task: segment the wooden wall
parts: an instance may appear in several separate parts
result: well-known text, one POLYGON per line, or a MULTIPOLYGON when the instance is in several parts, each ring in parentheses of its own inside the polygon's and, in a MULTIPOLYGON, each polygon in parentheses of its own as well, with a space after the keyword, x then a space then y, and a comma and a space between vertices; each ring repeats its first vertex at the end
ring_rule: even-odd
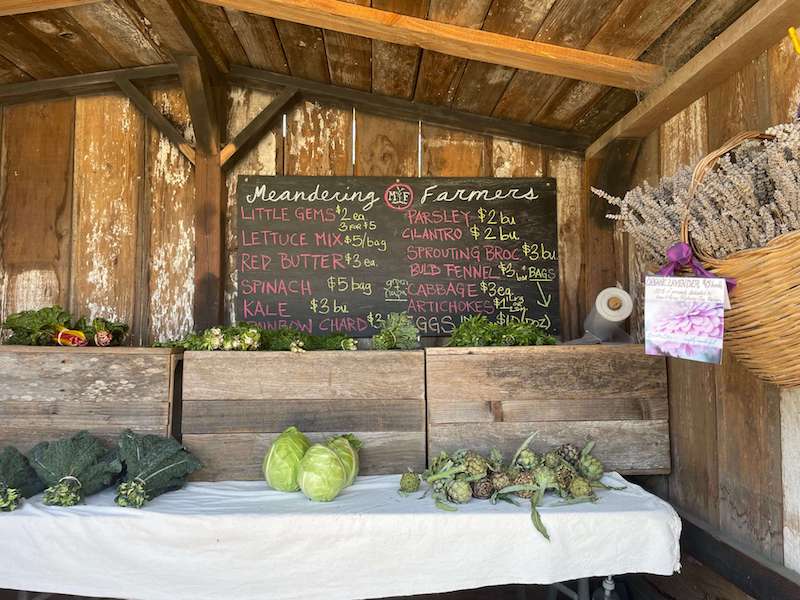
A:
MULTIPOLYGON (((36 308, 58 302, 76 312, 130 322, 135 344, 174 338, 192 329, 194 292, 194 167, 122 96, 108 95, 13 105, 2 108, 2 158, 0 162, 0 319, 17 310, 36 308)), ((558 179, 562 320, 567 337, 580 334, 579 309, 582 297, 583 159, 577 155, 482 135, 447 130, 422 123, 392 120, 304 101, 286 115, 285 137, 280 126, 267 135, 227 175, 229 224, 234 217, 236 176, 243 173, 270 175, 360 175, 513 177, 551 175, 558 179)), ((261 91, 234 88, 231 92, 227 136, 237 134, 274 96, 261 91)), ((149 91, 154 104, 191 139, 188 112, 183 94, 176 87, 149 91)), ((236 238, 229 226, 226 244, 228 271, 225 281, 227 319, 233 318, 236 238)))
MULTIPOLYGON (((720 367, 670 359, 669 364, 670 415, 672 439, 673 471, 667 480, 657 484, 671 502, 774 562, 800 572, 800 472, 797 467, 800 456, 800 392, 786 392, 758 381, 727 352, 720 367)), ((787 41, 760 56, 724 83, 663 125, 644 142, 636 167, 635 184, 672 174, 681 164, 691 164, 743 129, 762 129, 793 118, 800 101, 800 62, 787 41)), ((630 271, 641 273, 641 266, 631 257, 630 271)))

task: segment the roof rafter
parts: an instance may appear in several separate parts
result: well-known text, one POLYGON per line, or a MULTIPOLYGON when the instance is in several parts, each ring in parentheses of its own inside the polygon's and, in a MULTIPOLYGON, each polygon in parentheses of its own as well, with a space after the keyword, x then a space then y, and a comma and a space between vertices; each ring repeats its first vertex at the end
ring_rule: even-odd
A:
POLYGON ((66 8, 98 2, 100 0, 4 0, 0 5, 0 16, 6 16, 34 12, 56 9, 66 8))
POLYGON ((444 107, 426 104, 313 81, 267 71, 233 65, 230 74, 231 80, 253 87, 260 87, 273 91, 277 88, 296 88, 306 98, 320 100, 356 108, 368 113, 398 119, 417 121, 468 132, 476 132, 573 151, 584 151, 590 142, 588 137, 569 131, 545 127, 455 110, 444 107))
POLYGON ((587 149, 586 156, 590 158, 598 154, 615 139, 644 137, 699 98, 742 68, 750 61, 783 38, 788 27, 797 24, 800 0, 761 0, 657 88, 652 91, 634 108, 619 120, 587 149))
POLYGON ((418 47, 468 59, 623 88, 642 90, 652 88, 664 80, 664 69, 658 65, 545 43, 525 40, 504 35, 394 13, 337 0, 201 0, 207 3, 279 19, 404 45, 418 47))

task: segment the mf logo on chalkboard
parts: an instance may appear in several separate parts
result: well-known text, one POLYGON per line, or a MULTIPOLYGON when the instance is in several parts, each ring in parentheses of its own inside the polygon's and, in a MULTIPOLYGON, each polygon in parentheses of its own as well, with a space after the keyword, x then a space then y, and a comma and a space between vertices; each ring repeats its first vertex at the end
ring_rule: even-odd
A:
POLYGON ((237 191, 236 238, 238 243, 236 321, 256 323, 267 328, 290 326, 313 333, 344 332, 357 337, 371 336, 389 312, 408 312, 425 336, 448 335, 466 317, 479 314, 498 322, 531 321, 557 335, 560 329, 557 236, 556 185, 554 178, 506 179, 239 176, 237 191))

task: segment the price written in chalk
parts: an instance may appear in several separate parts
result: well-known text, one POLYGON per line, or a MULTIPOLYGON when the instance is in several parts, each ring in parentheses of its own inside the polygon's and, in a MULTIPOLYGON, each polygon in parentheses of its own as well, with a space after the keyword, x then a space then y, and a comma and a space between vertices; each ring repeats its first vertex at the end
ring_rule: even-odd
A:
POLYGON ((357 281, 354 277, 338 276, 332 276, 327 279, 328 288, 332 291, 338 293, 355 292, 360 293, 366 296, 372 295, 373 290, 372 283, 367 281, 357 281))
POLYGON ((321 297, 323 298, 312 298, 309 302, 309 308, 313 313, 322 315, 333 314, 346 314, 349 312, 347 304, 341 302, 334 298, 321 297))

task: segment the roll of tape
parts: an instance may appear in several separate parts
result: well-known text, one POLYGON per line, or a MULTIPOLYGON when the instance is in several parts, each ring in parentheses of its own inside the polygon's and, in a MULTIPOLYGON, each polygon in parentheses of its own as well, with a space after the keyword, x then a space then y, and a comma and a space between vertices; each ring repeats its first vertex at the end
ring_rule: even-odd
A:
POLYGON ((629 317, 633 309, 633 302, 631 297, 625 290, 615 287, 603 289, 598 295, 595 302, 595 308, 598 314, 604 319, 611 322, 619 322, 623 321, 629 317))

